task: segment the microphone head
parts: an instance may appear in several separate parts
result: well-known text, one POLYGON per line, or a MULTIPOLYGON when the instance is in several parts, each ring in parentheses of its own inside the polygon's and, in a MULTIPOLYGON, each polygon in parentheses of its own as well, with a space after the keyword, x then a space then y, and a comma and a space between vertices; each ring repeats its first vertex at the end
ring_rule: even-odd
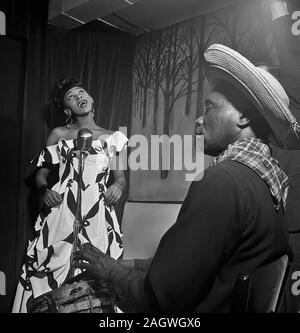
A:
POLYGON ((77 139, 77 143, 76 143, 78 150, 88 152, 91 147, 93 138, 93 134, 92 133, 89 129, 85 128, 81 128, 78 132, 77 139))

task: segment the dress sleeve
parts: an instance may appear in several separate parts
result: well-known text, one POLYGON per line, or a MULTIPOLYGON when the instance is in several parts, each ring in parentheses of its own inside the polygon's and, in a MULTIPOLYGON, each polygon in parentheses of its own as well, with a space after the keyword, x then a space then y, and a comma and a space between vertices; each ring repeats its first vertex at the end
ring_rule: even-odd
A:
POLYGON ((122 151, 122 150, 127 148, 128 140, 128 139, 122 132, 118 131, 116 131, 105 140, 106 142, 109 156, 112 157, 116 155, 122 151))
POLYGON ((39 167, 41 167, 49 165, 54 165, 59 163, 60 161, 58 146, 56 145, 52 145, 44 148, 39 154, 35 155, 35 156, 31 162, 33 164, 39 167))

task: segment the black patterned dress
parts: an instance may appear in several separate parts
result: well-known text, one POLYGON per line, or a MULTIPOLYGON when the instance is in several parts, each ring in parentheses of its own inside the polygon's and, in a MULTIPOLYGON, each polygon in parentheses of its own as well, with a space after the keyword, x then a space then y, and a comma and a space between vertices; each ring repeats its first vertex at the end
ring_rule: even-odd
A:
MULTIPOLYGON (((13 312, 27 312, 27 302, 30 297, 37 297, 60 286, 65 280, 69 272, 73 238, 73 226, 77 205, 76 201, 78 184, 78 159, 76 153, 75 140, 60 139, 56 145, 46 147, 32 162, 39 166, 43 166, 43 163, 59 164, 59 181, 51 188, 61 194, 63 201, 60 206, 53 207, 47 215, 41 213, 38 217, 35 226, 37 236, 29 243, 25 261, 21 271, 13 308, 13 312)), ((82 195, 81 212, 83 222, 80 228, 79 239, 81 243, 90 242, 95 246, 117 260, 123 254, 122 236, 118 222, 113 208, 104 204, 104 194, 106 190, 106 183, 110 169, 110 162, 115 155, 127 146, 127 137, 118 130, 104 140, 100 138, 92 142, 92 147, 85 159, 82 181, 81 197, 82 195)), ((75 274, 81 273, 78 269, 75 274)))

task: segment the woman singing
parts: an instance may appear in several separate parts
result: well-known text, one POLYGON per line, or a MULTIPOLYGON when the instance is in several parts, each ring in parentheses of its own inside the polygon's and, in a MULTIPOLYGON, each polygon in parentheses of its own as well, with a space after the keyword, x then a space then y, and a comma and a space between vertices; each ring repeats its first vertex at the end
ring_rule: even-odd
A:
MULTIPOLYGON (((36 236, 29 244, 24 265, 20 276, 13 308, 13 312, 27 312, 28 301, 61 286, 66 280, 70 271, 70 258, 72 253, 73 237, 73 226, 77 207, 78 169, 78 151, 76 147, 76 140, 78 132, 81 128, 88 128, 93 134, 92 147, 85 156, 82 176, 81 201, 81 223, 78 236, 80 244, 89 242, 115 259, 122 257, 123 248, 120 229, 113 206, 119 200, 126 185, 122 164, 122 154, 127 143, 127 137, 119 131, 113 132, 98 126, 94 120, 94 114, 93 99, 78 81, 73 79, 62 79, 55 86, 53 94, 53 100, 56 106, 66 114, 66 126, 58 127, 52 130, 47 140, 47 146, 31 161, 39 167, 36 178, 36 183, 48 209, 42 211, 38 217, 35 226, 36 236), (59 180, 51 189, 48 185, 47 179, 50 169, 53 164, 59 164, 59 180), (113 170, 114 183, 107 188, 106 184, 110 170, 113 170)), ((75 275, 81 272, 76 270, 75 275)))

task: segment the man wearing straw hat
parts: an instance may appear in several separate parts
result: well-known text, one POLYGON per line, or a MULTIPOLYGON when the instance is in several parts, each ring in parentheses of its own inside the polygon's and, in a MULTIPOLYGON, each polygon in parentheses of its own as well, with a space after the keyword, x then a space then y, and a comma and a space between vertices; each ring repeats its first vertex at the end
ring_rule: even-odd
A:
POLYGON ((283 88, 273 76, 264 70, 255 66, 236 51, 219 44, 213 44, 204 53, 206 63, 205 72, 212 89, 205 101, 206 108, 203 115, 198 121, 197 133, 204 136, 205 153, 215 156, 215 160, 205 172, 203 179, 192 183, 175 223, 164 235, 147 271, 127 267, 112 259, 88 243, 77 254, 77 259, 85 259, 76 266, 85 269, 99 279, 109 283, 117 295, 124 310, 130 311, 163 313, 168 312, 229 312, 231 308, 231 300, 237 276, 243 272, 251 272, 291 252, 285 230, 284 210, 288 187, 287 177, 276 160, 272 158, 267 143, 270 136, 279 147, 292 148, 299 148, 299 125, 288 109, 289 101, 283 88))

